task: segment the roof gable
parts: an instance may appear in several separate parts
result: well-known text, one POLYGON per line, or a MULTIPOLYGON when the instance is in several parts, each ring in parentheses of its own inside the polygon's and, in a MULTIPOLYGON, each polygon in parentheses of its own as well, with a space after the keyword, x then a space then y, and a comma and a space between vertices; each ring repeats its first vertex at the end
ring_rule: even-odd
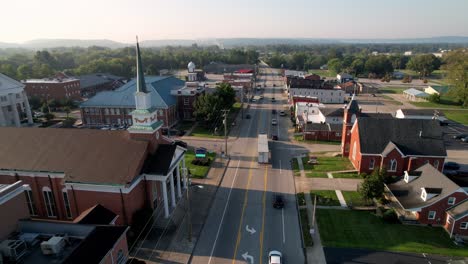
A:
POLYGON ((18 89, 22 89, 24 88, 24 84, 13 79, 4 74, 0 73, 0 94, 6 94, 10 93, 17 92, 18 89))

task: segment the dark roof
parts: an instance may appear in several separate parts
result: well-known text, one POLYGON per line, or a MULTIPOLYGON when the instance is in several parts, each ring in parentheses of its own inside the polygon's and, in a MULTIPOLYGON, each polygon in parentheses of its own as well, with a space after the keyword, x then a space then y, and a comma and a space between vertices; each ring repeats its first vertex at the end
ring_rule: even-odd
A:
POLYGON ((124 77, 116 76, 111 74, 105 73, 96 73, 92 74, 82 75, 77 77, 80 81, 80 88, 82 89, 86 89, 86 88, 100 85, 108 83, 113 83, 114 81, 125 80, 125 78, 124 77))
POLYGON ((465 216, 466 215, 468 215, 468 199, 465 199, 465 200, 455 205, 447 210, 447 212, 455 218, 455 220, 457 220, 465 216))
POLYGON ((353 76, 347 73, 341 72, 343 73, 339 73, 339 74, 341 77, 342 78, 353 78, 353 76))
POLYGON ((390 142, 396 145, 405 155, 426 156, 445 156, 447 155, 442 136, 442 131, 438 122, 431 120, 407 119, 387 119, 365 118, 359 117, 357 121, 361 152, 369 154, 381 154, 390 142), (422 132, 420 137, 421 130, 422 132))
POLYGON ((325 116, 328 117, 343 117, 344 115, 344 110, 341 106, 341 108, 320 108, 320 112, 325 116))
POLYGON ((362 113, 362 112, 358 115, 361 117, 365 117, 379 119, 393 119, 394 117, 389 113, 362 113))
POLYGON ((160 144, 155 154, 151 155, 147 160, 143 169, 144 173, 149 173, 159 175, 165 175, 168 173, 177 145, 173 144, 160 144))
POLYGON ((348 113, 359 113, 360 111, 360 109, 357 101, 353 99, 352 99, 349 104, 348 104, 346 108, 348 111, 348 113))
POLYGON ((141 172, 141 165, 147 155, 146 153, 148 142, 131 139, 128 131, 123 130, 109 131, 90 129, 37 128, 24 128, 2 127, 0 131, 0 169, 27 171, 59 172, 65 174, 65 181, 72 182, 110 184, 120 184, 124 185, 131 182, 141 172))
POLYGON ((89 264, 96 263, 100 263, 106 255, 114 246, 121 236, 125 235, 126 231, 128 227, 124 226, 97 226, 81 243, 76 250, 75 250, 64 260, 63 264, 73 264, 75 263, 80 264, 85 263, 89 264))
POLYGON ((436 111, 437 111, 439 116, 443 116, 444 115, 441 111, 433 109, 400 109, 403 113, 404 115, 408 115, 427 116, 434 116, 435 112, 436 111))
POLYGON ((342 128, 342 125, 338 124, 319 123, 307 123, 309 124, 305 125, 305 132, 312 131, 328 131, 341 132, 342 128))
POLYGON ((86 210, 77 217, 74 221, 74 223, 82 224, 103 225, 109 225, 117 216, 117 214, 116 214, 100 204, 98 204, 86 210))
MULTIPOLYGON (((422 208, 430 205, 450 195, 459 189, 460 187, 428 163, 415 170, 416 172, 421 172, 420 176, 407 183, 402 179, 395 183, 387 185, 388 187, 399 202, 405 209, 422 208), (434 196, 429 198, 425 201, 421 198, 422 188, 426 189, 426 193, 431 194, 437 194, 434 196)), ((416 176, 410 172, 409 176, 416 176)))

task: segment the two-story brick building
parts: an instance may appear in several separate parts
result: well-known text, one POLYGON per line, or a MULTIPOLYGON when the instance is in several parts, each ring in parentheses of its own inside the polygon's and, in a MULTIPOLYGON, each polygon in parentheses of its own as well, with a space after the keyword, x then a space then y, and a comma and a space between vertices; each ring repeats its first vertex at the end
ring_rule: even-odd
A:
POLYGON ((444 162, 447 155, 442 136, 442 131, 438 122, 431 120, 405 119, 388 118, 386 115, 374 117, 372 115, 361 113, 357 102, 353 98, 344 111, 344 116, 342 138, 342 153, 343 157, 348 157, 355 168, 361 173, 370 173, 377 168, 386 168, 387 174, 401 176, 405 170, 411 171, 427 163, 429 163, 442 172, 444 162))
POLYGON ((468 236, 468 225, 467 221, 468 211, 468 196, 467 192, 444 175, 430 164, 426 164, 414 170, 405 171, 402 179, 395 183, 387 185, 387 197, 394 202, 393 206, 402 221, 416 221, 422 224, 444 226, 451 236, 454 235, 468 236))
POLYGON ((30 79, 22 81, 25 86, 25 90, 30 97, 37 97, 46 100, 53 100, 51 99, 60 100, 67 99, 78 100, 82 100, 81 93, 80 84, 80 80, 75 78, 62 75, 58 75, 52 78, 36 79, 30 79))

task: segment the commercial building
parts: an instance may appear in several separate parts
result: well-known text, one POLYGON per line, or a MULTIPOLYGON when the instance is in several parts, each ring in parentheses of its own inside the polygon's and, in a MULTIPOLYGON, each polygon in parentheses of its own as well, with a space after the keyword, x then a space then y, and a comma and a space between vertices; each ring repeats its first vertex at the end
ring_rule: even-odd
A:
POLYGON ((80 80, 75 78, 62 75, 57 75, 56 77, 40 79, 28 79, 21 82, 25 85, 25 89, 28 95, 32 97, 37 97, 46 100, 53 100, 51 99, 60 100, 68 99, 77 100, 81 100, 80 80))

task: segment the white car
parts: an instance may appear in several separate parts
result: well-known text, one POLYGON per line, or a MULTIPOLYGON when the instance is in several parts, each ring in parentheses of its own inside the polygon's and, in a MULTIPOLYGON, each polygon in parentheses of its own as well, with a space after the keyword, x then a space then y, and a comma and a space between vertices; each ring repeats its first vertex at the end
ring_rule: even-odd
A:
POLYGON ((282 262, 282 253, 278 251, 274 250, 269 252, 269 264, 281 264, 282 262))
POLYGON ((272 119, 271 124, 273 125, 277 125, 277 120, 276 119, 272 119))
POLYGON ((281 110, 279 113, 280 116, 285 116, 286 115, 285 111, 281 110))

